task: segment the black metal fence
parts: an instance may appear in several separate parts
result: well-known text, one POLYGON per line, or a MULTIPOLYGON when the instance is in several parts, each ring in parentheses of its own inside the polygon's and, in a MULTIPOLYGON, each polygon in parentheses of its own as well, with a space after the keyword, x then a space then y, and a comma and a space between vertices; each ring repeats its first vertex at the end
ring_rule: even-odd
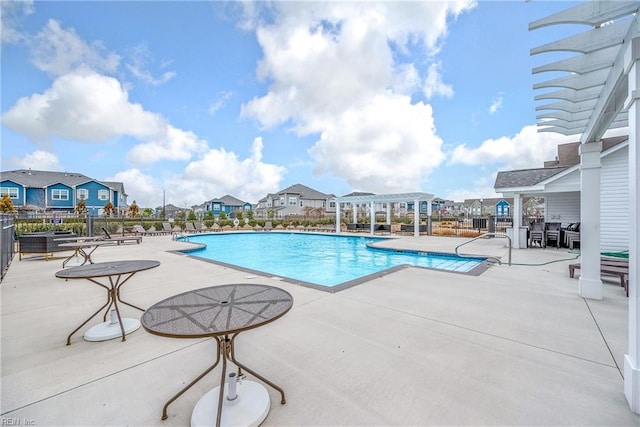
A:
POLYGON ((0 223, 1 227, 0 232, 0 282, 2 281, 12 260, 14 255, 15 242, 14 235, 15 237, 14 218, 12 215, 0 214, 0 223))

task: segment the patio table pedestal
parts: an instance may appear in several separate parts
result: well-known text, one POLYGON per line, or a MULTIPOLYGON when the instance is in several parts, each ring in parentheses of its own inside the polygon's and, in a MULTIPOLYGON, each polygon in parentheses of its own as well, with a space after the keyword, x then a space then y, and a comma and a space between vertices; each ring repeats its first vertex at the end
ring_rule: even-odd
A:
POLYGON ((270 408, 270 401, 266 388, 259 383, 242 379, 240 383, 234 382, 239 378, 244 378, 243 370, 247 372, 278 391, 281 396, 281 404, 287 403, 283 389, 240 362, 236 357, 234 342, 239 333, 265 325, 281 317, 291 309, 293 302, 292 296, 284 290, 272 286, 252 284, 231 284, 193 290, 170 297, 153 305, 142 315, 142 325, 145 330, 156 335, 174 338, 214 338, 217 349, 215 362, 165 403, 162 412, 162 420, 168 419, 167 410, 169 405, 210 372, 222 361, 222 369, 219 386, 202 396, 192 412, 191 425, 213 425, 215 415, 215 426, 228 425, 259 425, 266 417, 270 408), (236 376, 230 374, 230 379, 233 383, 228 382, 226 375, 228 360, 238 367, 236 376), (233 388, 237 390, 237 396, 234 398, 233 388))

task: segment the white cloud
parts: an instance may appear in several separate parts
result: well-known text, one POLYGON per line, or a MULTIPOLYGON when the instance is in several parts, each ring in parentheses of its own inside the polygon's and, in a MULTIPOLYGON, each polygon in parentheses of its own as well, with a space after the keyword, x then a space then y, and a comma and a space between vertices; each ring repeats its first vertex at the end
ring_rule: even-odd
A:
POLYGON ((25 157, 12 159, 8 162, 15 167, 21 169, 43 170, 52 171, 62 171, 63 169, 56 155, 50 152, 39 150, 34 151, 34 152, 26 154, 25 157))
POLYGON ((228 91, 223 91, 218 94, 216 99, 210 105, 208 110, 209 114, 213 115, 220 109, 225 106, 227 102, 233 95, 233 93, 228 91))
POLYGON ((116 79, 91 72, 76 72, 59 77, 46 92, 19 99, 2 117, 3 125, 15 131, 26 135, 34 142, 44 142, 54 138, 70 139, 82 142, 103 142, 123 136, 129 136, 145 142, 133 148, 128 155, 130 160, 141 163, 150 163, 161 159, 178 160, 189 160, 193 153, 205 151, 208 145, 191 132, 178 129, 168 124, 164 118, 157 114, 147 111, 139 104, 129 102, 127 93, 116 79))
POLYGON ((244 201, 255 203, 267 193, 277 191, 285 173, 285 168, 274 164, 267 164, 262 161, 262 155, 263 145, 262 138, 258 137, 253 142, 250 155, 242 160, 237 154, 222 149, 212 149, 205 153, 202 158, 189 164, 180 178, 181 182, 179 186, 182 190, 188 189, 189 203, 200 203, 205 200, 230 194, 244 201))
MULTIPOLYGON (((411 103, 410 94, 421 87, 433 94, 451 96, 453 89, 442 82, 438 63, 428 68, 427 76, 420 76, 413 59, 402 62, 409 52, 421 51, 423 56, 418 60, 423 62, 439 51, 439 43, 447 32, 448 21, 475 4, 469 1, 436 2, 327 2, 321 3, 299 2, 279 2, 271 5, 273 21, 269 24, 257 24, 256 34, 263 51, 263 58, 258 67, 258 78, 270 80, 269 91, 263 96, 254 98, 242 107, 242 116, 256 119, 263 126, 270 127, 287 123, 300 135, 320 134, 320 138, 310 152, 317 162, 316 172, 336 174, 360 190, 384 191, 415 187, 423 174, 427 174, 442 160, 441 141, 435 133, 431 108, 423 103, 411 103)), ((251 4, 251 13, 255 12, 256 5, 251 4)))
MULTIPOLYGON (((147 84, 154 86, 158 86, 167 82, 175 77, 176 73, 173 71, 164 71, 159 77, 155 77, 148 68, 149 63, 153 60, 152 55, 148 47, 144 42, 130 49, 130 62, 125 65, 128 70, 137 78, 147 84)), ((163 63, 160 68, 164 68, 169 64, 163 63)))
POLYGON ((493 115, 494 114, 501 108, 502 108, 503 100, 503 93, 499 92, 497 96, 493 99, 492 103, 489 108, 489 113, 493 115))
POLYGON ((474 180, 469 187, 462 189, 458 189, 446 191, 442 197, 448 200, 452 200, 461 202, 467 199, 492 198, 498 198, 503 196, 495 192, 493 185, 494 185, 497 172, 495 172, 486 177, 474 180))
POLYGON ((20 1, 4 1, 1 3, 0 20, 0 27, 2 42, 10 44, 17 43, 25 40, 26 36, 20 31, 21 22, 24 17, 35 12, 34 2, 31 0, 24 0, 20 1))
POLYGON ((135 168, 119 172, 115 175, 107 178, 105 181, 123 182, 125 191, 128 196, 127 200, 129 204, 136 200, 136 204, 142 208, 154 208, 161 205, 163 188, 162 190, 161 184, 157 182, 153 176, 145 174, 138 169, 135 168))
POLYGON ((444 83, 441 73, 441 62, 431 63, 428 69, 424 82, 423 89, 424 94, 427 99, 431 99, 433 96, 438 95, 449 98, 453 96, 454 91, 452 86, 444 83))
POLYGON ((430 173, 445 158, 441 151, 442 140, 435 135, 431 106, 420 103, 411 105, 409 97, 393 96, 388 95, 374 98, 370 105, 348 111, 336 118, 337 122, 326 123, 321 137, 308 152, 317 162, 317 172, 321 174, 330 172, 345 179, 352 188, 363 191, 382 192, 398 192, 419 190, 422 175, 430 173))
POLYGON ((89 69, 99 72, 114 73, 118 67, 120 62, 120 56, 112 52, 107 52, 102 43, 98 41, 88 44, 77 35, 73 29, 66 30, 55 20, 49 20, 44 29, 31 40, 33 61, 38 68, 54 76, 60 76, 79 69, 89 69))
POLYGON ((511 138, 506 136, 496 139, 490 139, 483 142, 479 147, 469 148, 464 144, 457 146, 450 155, 450 164, 476 165, 499 164, 506 169, 521 169, 542 167, 545 161, 555 158, 557 150, 557 145, 562 143, 575 142, 577 137, 567 137, 554 133, 537 133, 537 126, 531 125, 523 128, 518 134, 511 138))
POLYGON ((119 135, 129 135, 137 137, 148 137, 154 135, 165 126, 164 121, 159 115, 145 111, 141 105, 129 103, 127 93, 115 79, 91 72, 76 72, 62 76, 55 80, 51 87, 43 93, 21 98, 2 116, 3 124, 17 132, 25 134, 33 141, 41 141, 56 137, 91 142, 102 142, 119 135))
POLYGON ((170 125, 166 125, 161 129, 157 129, 158 136, 151 141, 139 144, 132 148, 127 154, 127 158, 134 163, 153 163, 163 159, 172 160, 191 160, 192 154, 206 151, 207 147, 206 141, 199 139, 193 132, 181 130, 170 125))

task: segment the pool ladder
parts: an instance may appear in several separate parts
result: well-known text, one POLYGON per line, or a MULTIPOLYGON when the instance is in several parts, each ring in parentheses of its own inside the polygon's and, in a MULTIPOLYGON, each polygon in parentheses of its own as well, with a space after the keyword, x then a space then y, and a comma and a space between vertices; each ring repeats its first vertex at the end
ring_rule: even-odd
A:
MULTIPOLYGON (((512 245, 511 238, 507 235, 503 233, 488 232, 474 238, 457 246, 455 250, 456 255, 463 257, 478 257, 478 255, 462 254, 457 250, 461 247, 474 241, 480 239, 492 237, 507 238, 509 242, 508 249, 508 265, 511 266, 512 252, 512 245)), ((501 260, 497 257, 491 256, 487 256, 487 259, 492 259, 496 261, 500 265, 502 264, 501 260)))

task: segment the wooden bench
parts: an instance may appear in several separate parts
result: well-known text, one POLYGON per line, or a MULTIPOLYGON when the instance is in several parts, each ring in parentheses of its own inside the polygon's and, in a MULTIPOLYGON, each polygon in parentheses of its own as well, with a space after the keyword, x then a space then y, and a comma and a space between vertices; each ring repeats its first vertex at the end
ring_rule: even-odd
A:
MULTIPOLYGON (((620 278, 621 285, 625 290, 626 295, 628 298, 628 277, 629 273, 628 260, 620 260, 608 258, 602 258, 600 268, 602 274, 616 276, 620 278)), ((581 263, 569 264, 569 274, 571 278, 574 278, 575 270, 581 268, 581 263)))

